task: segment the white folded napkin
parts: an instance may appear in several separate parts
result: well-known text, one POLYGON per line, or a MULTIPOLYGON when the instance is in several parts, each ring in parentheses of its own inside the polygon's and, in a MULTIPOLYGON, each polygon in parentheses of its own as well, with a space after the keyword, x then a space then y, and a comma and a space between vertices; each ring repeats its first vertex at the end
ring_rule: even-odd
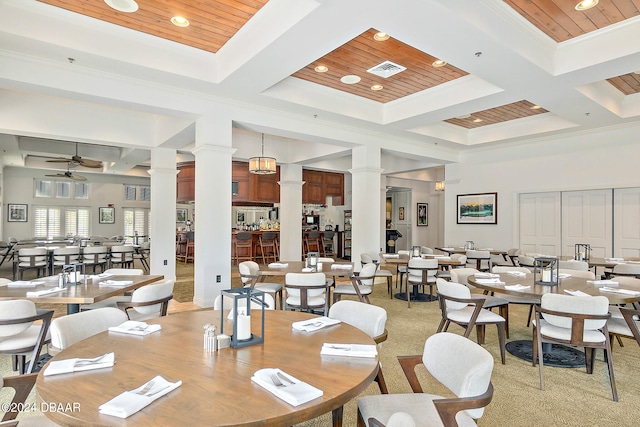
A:
POLYGON ((482 272, 478 272, 473 275, 477 278, 498 278, 501 276, 498 274, 494 273, 482 272))
POLYGON ((590 296, 590 295, 582 291, 578 290, 573 290, 565 289, 564 292, 573 296, 582 296, 582 297, 586 296, 590 296))
POLYGON ((61 288, 55 287, 56 288, 51 288, 45 289, 38 291, 26 292, 26 297, 37 297, 44 296, 55 293, 66 291, 67 290, 66 286, 61 288))
POLYGON ((11 282, 7 283, 7 287, 12 288, 28 288, 35 287, 39 285, 42 285, 46 282, 42 281, 13 281, 15 282, 11 282))
POLYGON ((571 274, 567 273, 559 273, 558 276, 559 279, 563 279, 571 277, 571 274))
POLYGON ((102 287, 122 287, 127 286, 133 284, 133 281, 131 280, 118 281, 112 280, 107 280, 105 281, 99 282, 99 286, 102 287))
POLYGON ((251 381, 265 389, 294 407, 305 403, 322 396, 323 391, 290 375, 285 373, 279 369, 275 368, 264 368, 255 372, 251 379, 251 381), (275 375, 282 385, 277 386, 272 379, 271 375, 275 375))
POLYGON ((301 271, 304 272, 313 272, 314 270, 313 268, 309 267, 305 267, 304 269, 303 267, 301 271))
POLYGON ((518 277, 525 277, 526 275, 526 273, 521 271, 507 271, 507 275, 508 274, 518 277))
POLYGON ((135 321, 127 321, 117 326, 107 328, 111 332, 115 332, 133 335, 145 336, 158 331, 161 330, 161 325, 157 324, 152 324, 150 325, 145 322, 135 321))
POLYGON ((382 254, 383 258, 388 259, 397 259, 399 258, 399 254, 382 254))
POLYGON ((324 343, 320 355, 327 355, 344 356, 353 357, 367 357, 374 358, 377 354, 377 345, 348 344, 328 343, 324 343))
POLYGON ((636 296, 640 295, 640 291, 635 291, 633 290, 618 288, 602 287, 598 289, 602 292, 606 292, 623 294, 625 295, 636 296))
POLYGON ((442 247, 444 248, 440 248, 444 251, 452 251, 456 249, 452 247, 442 247))
POLYGON ((624 260, 624 258, 615 258, 611 257, 613 258, 605 258, 605 261, 608 262, 623 262, 624 260))
POLYGON ((489 278, 485 279, 476 279, 475 282, 481 284, 505 284, 505 282, 500 280, 500 278, 489 278))
POLYGON ((270 268, 284 268, 288 267, 289 264, 288 263, 272 262, 274 263, 269 263, 268 266, 270 268))
POLYGON ((102 273, 95 275, 91 275, 90 278, 92 279, 101 278, 105 278, 113 276, 113 274, 104 272, 106 273, 102 273))
POLYGON ((333 263, 331 268, 334 269, 351 269, 352 267, 352 265, 350 264, 339 264, 333 263))
POLYGON ((507 290, 520 291, 531 288, 527 284, 527 286, 519 284, 514 284, 516 285, 505 285, 505 287, 503 287, 507 290))
POLYGON ((44 376, 56 375, 61 374, 84 371, 113 367, 115 360, 115 354, 113 352, 91 359, 76 358, 51 361, 43 373, 44 376))
POLYGON ((620 284, 618 282, 611 280, 587 280, 587 282, 596 286, 602 286, 606 285, 610 287, 616 287, 620 284))
POLYGON ((172 382, 167 381, 161 376, 156 376, 151 380, 138 388, 130 391, 126 391, 115 397, 99 407, 99 412, 103 414, 122 418, 126 418, 144 408, 154 401, 181 386, 182 381, 172 382), (153 382, 153 386, 147 389, 146 386, 153 382), (138 394, 144 390, 144 394, 138 394))
POLYGON ((292 328, 301 331, 307 332, 311 332, 330 326, 341 323, 341 321, 337 319, 332 319, 328 317, 325 316, 292 323, 292 328))

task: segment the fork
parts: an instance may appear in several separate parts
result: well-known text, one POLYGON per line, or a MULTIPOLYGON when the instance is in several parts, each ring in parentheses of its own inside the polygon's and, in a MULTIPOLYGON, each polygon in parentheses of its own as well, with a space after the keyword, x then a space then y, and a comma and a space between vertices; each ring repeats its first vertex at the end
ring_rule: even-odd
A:
POLYGON ((152 389, 155 383, 155 380, 151 380, 139 391, 135 392, 135 394, 142 395, 144 395, 152 389))
POLYGON ((102 359, 103 359, 108 355, 106 354, 90 359, 83 359, 79 360, 76 362, 76 366, 83 366, 93 364, 101 363, 102 359))
POLYGON ((285 384, 283 384, 277 376, 276 373, 272 373, 271 375, 270 373, 270 377, 275 386, 280 387, 285 386, 285 384))

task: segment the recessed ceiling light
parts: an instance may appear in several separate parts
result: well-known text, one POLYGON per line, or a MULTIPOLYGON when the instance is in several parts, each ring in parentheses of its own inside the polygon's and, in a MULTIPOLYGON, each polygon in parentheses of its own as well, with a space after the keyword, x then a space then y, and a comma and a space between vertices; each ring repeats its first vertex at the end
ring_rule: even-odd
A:
POLYGON ((179 27, 187 27, 191 24, 189 22, 186 18, 179 16, 175 16, 171 18, 171 23, 179 27))
POLYGON ((538 105, 534 105, 529 108, 533 110, 541 109, 542 107, 538 105))
POLYGON ((466 119, 471 117, 471 114, 463 114, 465 115, 461 115, 454 118, 459 119, 461 120, 466 119))
POLYGON ((373 36, 374 40, 379 41, 385 41, 389 39, 390 37, 387 33, 383 32, 378 32, 373 36))
POLYGON ((379 84, 375 84, 371 86, 371 90, 378 91, 383 89, 383 86, 379 84))
POLYGON ((348 75, 344 76, 340 79, 342 83, 347 84, 355 84, 359 83, 361 79, 359 76, 353 75, 348 75))
POLYGON ((439 59, 432 63, 432 66, 436 68, 442 67, 448 64, 444 61, 439 59))
POLYGON ((131 12, 136 12, 138 9, 138 5, 135 0, 104 0, 107 5, 112 8, 118 11, 130 13, 131 12))
POLYGON ((319 73, 323 73, 328 71, 328 67, 323 65, 318 65, 320 66, 316 66, 314 70, 319 73))
POLYGON ((472 121, 475 123, 479 123, 483 121, 482 119, 478 118, 477 118, 472 121))
POLYGON ((594 7, 595 6, 599 3, 599 0, 583 0, 579 2, 575 5, 575 10, 582 11, 587 10, 594 7))

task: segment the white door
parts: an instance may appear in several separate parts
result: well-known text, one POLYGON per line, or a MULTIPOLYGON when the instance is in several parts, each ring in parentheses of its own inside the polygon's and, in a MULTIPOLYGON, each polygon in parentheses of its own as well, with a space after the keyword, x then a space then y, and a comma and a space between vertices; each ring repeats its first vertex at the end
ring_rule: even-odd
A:
POLYGON ((573 256, 575 252, 575 244, 579 243, 591 245, 591 256, 601 258, 611 256, 613 247, 613 224, 612 189, 597 190, 562 192, 562 255, 573 256))
POLYGON ((617 257, 640 257, 640 188, 627 188, 625 189, 614 189, 614 246, 613 255, 617 257))
POLYGON ((560 253, 561 245, 561 236, 560 232, 561 228, 561 199, 560 192, 552 192, 548 193, 542 193, 520 194, 519 199, 519 234, 520 248, 523 253, 539 253, 553 255, 560 253))

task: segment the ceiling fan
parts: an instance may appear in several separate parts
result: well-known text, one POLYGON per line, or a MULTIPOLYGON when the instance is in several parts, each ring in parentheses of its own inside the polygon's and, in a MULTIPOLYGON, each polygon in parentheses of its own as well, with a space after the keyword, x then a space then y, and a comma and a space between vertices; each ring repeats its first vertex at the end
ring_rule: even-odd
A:
POLYGON ((86 181, 87 179, 86 177, 79 175, 74 175, 68 168, 67 172, 61 173, 52 174, 44 175, 48 177, 63 178, 70 179, 76 181, 86 181))
POLYGON ((89 168, 102 168, 102 162, 94 160, 82 158, 82 157, 78 155, 78 143, 76 143, 76 154, 70 158, 58 158, 47 160, 47 162, 64 162, 68 163, 72 166, 77 166, 77 165, 89 168))

